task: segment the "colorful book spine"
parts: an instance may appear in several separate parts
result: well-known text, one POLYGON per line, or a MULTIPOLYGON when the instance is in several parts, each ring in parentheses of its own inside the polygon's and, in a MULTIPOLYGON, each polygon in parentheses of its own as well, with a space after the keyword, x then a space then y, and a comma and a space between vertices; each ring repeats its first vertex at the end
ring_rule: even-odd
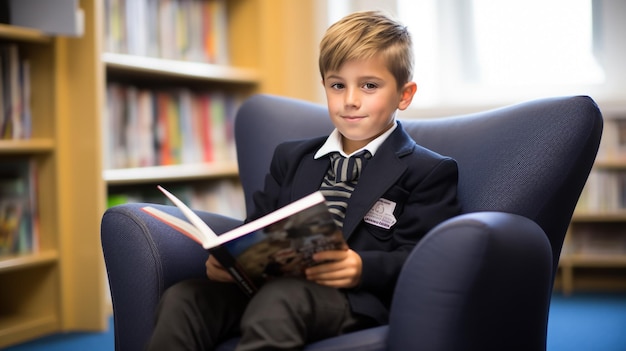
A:
POLYGON ((107 168, 111 169, 211 162, 226 162, 234 159, 234 125, 233 120, 240 101, 238 97, 219 92, 197 92, 187 89, 155 90, 145 89, 110 82, 107 88, 107 117, 108 125, 106 139, 107 168))
POLYGON ((221 64, 227 65, 229 61, 227 14, 227 0, 106 0, 104 5, 106 14, 105 36, 106 50, 110 52, 172 59, 221 64))
POLYGON ((36 168, 35 161, 27 159, 18 159, 16 160, 0 161, 0 256, 23 254, 39 251, 39 224, 37 208, 36 168))
POLYGON ((31 137, 32 133, 30 86, 30 65, 29 61, 20 55, 19 48, 16 44, 0 44, 0 139, 27 139, 31 137))

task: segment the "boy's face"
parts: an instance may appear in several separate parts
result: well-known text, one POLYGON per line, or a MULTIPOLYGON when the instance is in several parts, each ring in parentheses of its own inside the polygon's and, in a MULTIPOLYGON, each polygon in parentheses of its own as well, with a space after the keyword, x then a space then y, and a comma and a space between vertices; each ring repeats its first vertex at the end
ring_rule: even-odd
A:
POLYGON ((343 137, 343 151, 349 154, 363 147, 390 128, 394 123, 396 110, 403 110, 408 107, 416 90, 416 85, 412 82, 408 83, 399 91, 394 77, 386 67, 386 62, 379 56, 364 60, 348 61, 341 66, 339 70, 326 72, 323 83, 327 98, 328 107, 331 120, 343 137))

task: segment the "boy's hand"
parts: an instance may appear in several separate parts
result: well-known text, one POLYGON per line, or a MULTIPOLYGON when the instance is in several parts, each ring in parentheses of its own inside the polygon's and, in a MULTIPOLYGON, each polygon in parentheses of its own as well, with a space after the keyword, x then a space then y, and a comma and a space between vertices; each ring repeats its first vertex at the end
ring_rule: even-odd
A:
POLYGON ((234 279, 232 277, 215 258, 211 254, 205 264, 206 266, 206 273, 209 279, 214 281, 227 282, 234 282, 234 279))
POLYGON ((307 280, 313 281, 319 284, 337 288, 349 288, 356 287, 360 281, 362 270, 362 261, 359 255, 354 250, 337 250, 333 251, 325 251, 316 253, 313 257, 316 261, 331 261, 305 269, 307 280))

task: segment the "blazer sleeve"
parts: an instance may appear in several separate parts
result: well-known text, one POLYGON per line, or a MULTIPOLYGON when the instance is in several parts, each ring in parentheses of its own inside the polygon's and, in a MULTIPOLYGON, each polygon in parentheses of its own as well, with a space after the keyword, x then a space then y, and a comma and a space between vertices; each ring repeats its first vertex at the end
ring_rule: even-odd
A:
POLYGON ((274 152, 270 166, 270 172, 265 176, 264 187, 263 191, 258 191, 253 194, 254 212, 247 215, 246 222, 247 222, 258 218, 273 211, 278 208, 279 199, 281 191, 281 187, 287 171, 287 164, 284 160, 285 158, 281 156, 284 152, 285 148, 284 143, 277 146, 274 152))

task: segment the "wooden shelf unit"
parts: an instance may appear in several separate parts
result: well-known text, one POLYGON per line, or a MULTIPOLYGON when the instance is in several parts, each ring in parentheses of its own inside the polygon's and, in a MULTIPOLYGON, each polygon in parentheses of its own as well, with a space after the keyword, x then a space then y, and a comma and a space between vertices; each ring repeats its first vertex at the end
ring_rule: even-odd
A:
MULTIPOLYGON (((255 69, 167 59, 137 56, 115 53, 102 53, 102 59, 108 76, 120 76, 131 77, 136 81, 141 82, 158 80, 162 82, 174 79, 171 87, 178 87, 197 86, 198 82, 209 88, 219 91, 225 87, 229 91, 239 92, 248 95, 257 91, 261 75, 255 69)), ((236 177, 238 173, 236 159, 222 162, 155 166, 104 170, 103 177, 108 186, 168 182, 176 182, 218 179, 236 177)))
POLYGON ((103 330, 108 326, 105 302, 105 281, 99 234, 99 223, 104 207, 104 183, 101 177, 101 141, 99 131, 103 92, 103 76, 94 59, 100 46, 99 18, 102 16, 100 2, 81 0, 80 5, 85 14, 85 36, 78 38, 53 37, 34 29, 0 24, 0 41, 4 44, 16 44, 21 57, 30 61, 32 136, 29 140, 0 140, 0 159, 15 159, 34 160, 36 167, 37 207, 39 226, 39 245, 30 253, 0 256, 0 348, 16 344, 52 333, 74 330, 90 331, 103 330))
POLYGON ((600 105, 605 121, 605 126, 600 149, 592 172, 600 172, 605 174, 604 178, 594 178, 590 176, 569 228, 559 266, 559 278, 556 286, 566 294, 570 294, 577 290, 626 291, 626 200, 613 196, 626 193, 626 182, 617 181, 618 173, 623 173, 626 181, 626 148, 622 147, 622 152, 616 143, 619 138, 615 119, 626 119, 626 106, 611 105, 607 107, 600 105))
POLYGON ((41 241, 39 251, 29 255, 0 257, 0 348, 52 333, 77 330, 84 331, 100 331, 107 328, 110 310, 99 233, 100 220, 105 209, 107 189, 111 187, 156 182, 181 182, 237 178, 237 169, 232 162, 216 165, 167 166, 140 170, 103 170, 104 156, 102 130, 106 97, 105 92, 107 79, 112 77, 175 84, 211 87, 244 94, 267 93, 316 100, 319 82, 316 66, 317 44, 314 10, 318 4, 313 0, 227 0, 228 40, 230 63, 226 65, 200 64, 104 52, 105 0, 78 0, 84 15, 84 34, 79 38, 54 37, 33 29, 0 24, 0 42, 17 43, 21 53, 30 59, 32 96, 33 136, 28 140, 0 140, 0 158, 31 158, 37 160, 41 241))
MULTIPOLYGON (((317 36, 316 14, 319 4, 314 0, 227 0, 226 5, 226 26, 229 63, 225 65, 202 63, 132 55, 112 52, 101 52, 100 61, 104 67, 108 81, 117 80, 127 83, 140 82, 163 85, 216 89, 247 96, 257 93, 267 93, 316 101, 319 97, 319 74, 317 70, 317 36)), ((108 188, 136 183, 199 181, 203 179, 214 180, 237 177, 237 170, 234 159, 223 163, 177 166, 151 167, 143 170, 117 169, 106 169, 103 176, 108 188)))
MULTIPOLYGON (((142 56, 111 52, 102 52, 101 59, 106 71, 107 81, 140 86, 166 88, 188 88, 204 91, 217 91, 244 97, 261 91, 263 76, 260 64, 259 53, 262 30, 259 15, 260 9, 265 6, 270 6, 269 2, 262 0, 226 1, 227 40, 229 64, 218 64, 142 56)), ((104 169, 103 176, 110 193, 124 192, 129 186, 168 183, 188 184, 192 187, 209 182, 218 182, 225 179, 236 180, 238 173, 236 159, 207 163, 154 166, 136 168, 104 169)), ((110 130, 106 133, 116 133, 110 130)))

